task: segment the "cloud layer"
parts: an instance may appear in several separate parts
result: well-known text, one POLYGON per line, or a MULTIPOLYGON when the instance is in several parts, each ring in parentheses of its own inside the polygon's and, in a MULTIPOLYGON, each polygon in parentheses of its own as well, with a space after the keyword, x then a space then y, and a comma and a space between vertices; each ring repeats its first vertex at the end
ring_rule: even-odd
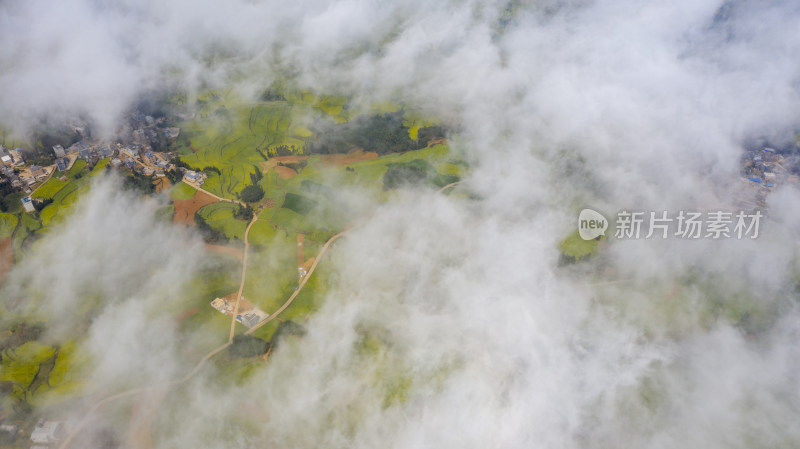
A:
MULTIPOLYGON (((6 2, 0 8, 0 118, 19 126, 44 112, 85 112, 107 130, 137 96, 166 84, 187 87, 235 83, 245 90, 268 85, 277 68, 294 72, 305 86, 354 95, 365 102, 400 98, 455 125, 452 147, 466 154, 474 170, 462 187, 471 199, 416 191, 401 195, 338 244, 329 262, 337 274, 324 306, 308 323, 309 335, 276 351, 269 364, 238 385, 216 382, 214 369, 167 397, 158 416, 168 424, 157 430, 161 447, 247 447, 255 444, 298 447, 696 447, 708 448, 798 446, 800 437, 793 422, 800 411, 797 338, 800 326, 794 286, 796 276, 797 190, 786 186, 771 198, 773 217, 759 241, 623 242, 608 248, 601 258, 583 267, 559 267, 558 242, 571 231, 579 208, 666 210, 728 207, 726 194, 738 180, 738 161, 745 139, 761 137, 790 142, 800 117, 798 7, 791 2, 681 1, 668 4, 619 0, 590 2, 293 2, 96 2, 74 0, 53 5, 43 2, 6 2), (597 285, 600 270, 621 283, 597 285)), ((38 287, 61 271, 74 283, 99 270, 120 274, 115 286, 157 259, 167 264, 138 293, 112 294, 104 314, 90 328, 91 347, 100 358, 99 379, 112 378, 136 365, 146 380, 185 370, 178 347, 135 338, 152 330, 130 317, 150 313, 147 304, 192 279, 191 241, 146 219, 147 207, 103 209, 117 200, 114 186, 99 186, 63 229, 39 248, 49 261, 29 280, 38 287), (144 238, 155 254, 131 260, 120 257, 144 238), (101 232, 101 243, 80 247, 74 242, 85 232, 101 232)), ((79 290, 42 288, 42 294, 66 311, 79 290)))

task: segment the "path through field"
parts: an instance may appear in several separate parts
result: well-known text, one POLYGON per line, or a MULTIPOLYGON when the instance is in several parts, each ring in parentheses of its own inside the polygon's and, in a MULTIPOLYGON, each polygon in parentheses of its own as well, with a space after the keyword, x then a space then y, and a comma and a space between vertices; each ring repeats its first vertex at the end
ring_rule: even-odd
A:
MULTIPOLYGON (((161 384, 136 388, 107 397, 97 402, 87 410, 82 419, 71 431, 58 447, 60 449, 68 448, 73 439, 87 424, 91 416, 101 407, 116 400, 163 388, 166 394, 170 388, 184 383, 193 378, 210 359, 230 346, 234 336, 236 314, 238 310, 239 303, 245 280, 247 259, 247 250, 249 246, 248 236, 251 226, 258 220, 255 216, 248 226, 245 233, 245 247, 240 288, 237 294, 237 302, 232 319, 231 328, 228 341, 205 355, 190 372, 180 379, 161 384)), ((283 305, 263 320, 244 333, 250 335, 262 326, 276 318, 287 308, 302 291, 306 284, 325 254, 334 242, 354 228, 348 228, 336 234, 329 239, 320 250, 306 275, 300 282, 298 287, 286 301, 283 305)), ((442 187, 439 192, 455 186, 459 182, 455 182, 442 187)), ((152 409, 151 416, 156 412, 152 409)))

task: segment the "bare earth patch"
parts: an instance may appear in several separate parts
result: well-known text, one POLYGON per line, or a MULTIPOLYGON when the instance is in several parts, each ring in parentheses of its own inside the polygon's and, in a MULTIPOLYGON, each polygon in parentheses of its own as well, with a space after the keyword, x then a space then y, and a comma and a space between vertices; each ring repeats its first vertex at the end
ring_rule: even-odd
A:
POLYGON ((366 152, 362 150, 355 150, 345 154, 327 154, 321 156, 321 161, 325 164, 339 166, 349 165, 356 162, 378 158, 377 152, 366 152))
POLYGON ((12 243, 11 238, 0 239, 0 282, 1 284, 5 277, 12 267, 14 262, 12 243))
POLYGON ((241 249, 223 245, 209 244, 205 244, 205 249, 219 254, 228 255, 234 257, 241 260, 243 256, 243 253, 241 249))
POLYGON ((275 166, 274 169, 278 176, 282 179, 288 179, 298 174, 297 173, 294 169, 293 169, 289 167, 283 166, 275 166))
POLYGON ((191 199, 185 200, 174 200, 175 210, 173 218, 173 223, 187 225, 189 226, 194 225, 194 215, 196 211, 205 206, 218 201, 216 199, 202 191, 198 191, 191 199))
POLYGON ((200 312, 200 308, 199 306, 195 306, 184 311, 175 318, 175 322, 179 323, 193 315, 200 312))
POLYGON ((267 161, 261 162, 262 172, 265 173, 271 169, 277 167, 279 163, 296 163, 301 162, 309 158, 306 156, 296 156, 280 156, 272 157, 267 161))
POLYGON ((155 187, 155 191, 158 193, 168 189, 172 185, 166 177, 155 178, 157 179, 154 182, 155 187))

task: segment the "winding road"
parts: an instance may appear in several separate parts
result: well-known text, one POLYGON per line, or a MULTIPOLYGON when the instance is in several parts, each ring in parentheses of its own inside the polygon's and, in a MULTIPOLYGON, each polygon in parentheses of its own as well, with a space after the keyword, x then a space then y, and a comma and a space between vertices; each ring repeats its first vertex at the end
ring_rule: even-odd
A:
POLYGON ((242 265, 242 269, 240 285, 237 295, 231 323, 229 338, 228 342, 232 343, 234 337, 236 320, 245 282, 247 266, 249 245, 250 246, 248 237, 251 227, 258 219, 256 214, 254 213, 253 217, 247 227, 244 236, 245 247, 243 251, 242 265))
MULTIPOLYGON (((116 400, 136 395, 157 387, 164 387, 171 388, 186 382, 193 378, 210 359, 227 348, 232 344, 235 331, 236 317, 245 282, 249 244, 248 238, 251 227, 258 219, 256 214, 247 226, 244 238, 245 244, 240 287, 237 294, 237 299, 232 319, 229 337, 227 342, 207 353, 194 367, 191 371, 181 378, 155 385, 139 387, 104 398, 92 405, 77 424, 58 446, 59 449, 66 449, 78 433, 86 427, 90 417, 101 407, 116 400)), ((302 290, 313 273, 324 255, 335 241, 354 228, 350 227, 332 236, 320 250, 314 262, 295 290, 279 309, 244 333, 249 335, 279 316, 285 309, 289 307, 302 290)), ((197 189, 201 190, 220 200, 243 204, 238 201, 221 198, 193 184, 188 184, 197 189)), ((460 183, 454 182, 439 189, 437 194, 460 183)))
POLYGON ((218 200, 218 201, 222 201, 234 203, 243 206, 247 207, 247 205, 242 201, 225 198, 218 196, 203 188, 199 185, 195 183, 183 179, 182 181, 186 184, 194 188, 199 191, 201 191, 218 200))
POLYGON ((310 268, 308 272, 302 279, 297 288, 281 307, 268 317, 255 325, 244 333, 248 335, 251 334, 261 327, 275 318, 282 312, 289 307, 302 290, 310 276, 312 275, 322 257, 329 248, 332 243, 350 230, 348 229, 336 234, 329 239, 321 249, 310 268))
MULTIPOLYGON (((66 449, 78 433, 86 427, 91 416, 101 407, 116 400, 137 395, 154 388, 161 387, 171 388, 186 382, 193 378, 210 359, 231 345, 234 337, 236 320, 236 316, 245 282, 249 244, 248 238, 251 227, 257 220, 257 216, 254 216, 247 228, 245 234, 245 249, 243 255, 243 263, 240 288, 237 294, 237 300, 231 324, 231 329, 228 341, 224 344, 207 353, 195 366, 192 370, 183 377, 175 380, 154 385, 139 387, 104 398, 92 405, 77 424, 58 446, 59 449, 66 449)), ((330 247, 334 241, 349 231, 348 229, 333 236, 327 241, 320 251, 315 261, 299 285, 297 289, 279 309, 246 332, 248 335, 276 317, 288 307, 305 286, 307 280, 311 276, 323 255, 330 247)))

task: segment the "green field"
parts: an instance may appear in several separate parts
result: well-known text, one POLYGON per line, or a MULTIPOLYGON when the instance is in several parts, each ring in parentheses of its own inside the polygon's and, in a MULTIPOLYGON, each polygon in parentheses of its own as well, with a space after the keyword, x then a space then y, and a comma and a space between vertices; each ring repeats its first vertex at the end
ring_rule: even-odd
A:
POLYGON ((18 218, 14 215, 6 213, 0 213, 0 238, 5 238, 10 237, 13 233, 16 227, 18 222, 18 218))
POLYGON ((95 176, 101 173, 108 166, 110 162, 110 158, 105 158, 100 160, 99 160, 90 173, 91 176, 95 176))
POLYGON ((57 396, 65 395, 74 391, 79 388, 82 383, 82 378, 80 375, 80 367, 82 363, 85 364, 84 360, 78 363, 76 354, 77 346, 75 342, 68 342, 60 347, 54 366, 50 372, 46 383, 46 387, 45 391, 59 395, 57 396))
MULTIPOLYGON (((72 179, 60 188, 51 197, 53 202, 40 211, 40 216, 42 224, 46 227, 62 220, 66 217, 70 208, 78 199, 80 195, 88 191, 90 186, 91 178, 103 173, 110 162, 110 158, 100 159, 88 175, 76 179, 72 179)), ((72 168, 80 167, 80 169, 71 176, 84 172, 86 166, 85 161, 77 161, 72 168), (85 162, 82 166, 77 162, 85 162)), ((69 173, 73 173, 71 169, 69 173)))
POLYGON ((170 193, 170 197, 174 200, 187 200, 192 198, 196 194, 197 190, 193 187, 183 182, 180 182, 171 188, 170 193))
POLYGON ((562 254, 574 261, 577 261, 597 254, 599 242, 596 240, 583 240, 576 230, 560 243, 559 248, 562 254))
POLYGON ((39 212, 41 223, 45 228, 65 218, 70 208, 78 199, 81 194, 89 190, 89 185, 91 178, 103 173, 110 162, 110 158, 100 159, 88 176, 76 176, 80 173, 85 173, 86 167, 86 162, 82 160, 77 160, 68 173, 69 180, 65 182, 52 177, 37 190, 34 196, 44 199, 52 199, 52 202, 39 212))
POLYGON ((246 298, 259 306, 268 313, 279 307, 291 293, 298 284, 298 273, 296 260, 297 252, 296 234, 283 231, 278 231, 273 234, 269 247, 261 251, 250 250, 245 286, 243 293, 246 298))
POLYGON ((40 364, 51 358, 55 352, 54 348, 42 344, 36 341, 29 341, 16 348, 3 351, 2 358, 2 368, 0 371, 0 380, 12 382, 14 386, 13 395, 18 399, 24 399, 27 394, 28 389, 39 371, 40 364))
POLYGON ((300 215, 306 215, 317 206, 317 202, 314 200, 304 196, 293 193, 287 193, 284 200, 282 207, 293 211, 300 215))
POLYGON ((40 213, 43 225, 48 226, 57 219, 60 220, 64 218, 70 206, 74 204, 78 199, 81 193, 88 191, 89 187, 88 180, 84 178, 78 180, 72 181, 62 188, 52 197, 53 203, 45 207, 40 213))
POLYGON ((248 222, 234 218, 234 214, 239 206, 233 203, 221 201, 201 208, 198 212, 210 227, 223 233, 229 240, 237 239, 242 243, 244 240, 244 235, 248 222))
POLYGON ((61 189, 69 183, 67 181, 63 181, 55 177, 51 177, 50 179, 43 184, 31 195, 33 198, 50 199, 61 189))
POLYGON ((40 229, 42 225, 36 218, 29 214, 21 214, 21 222, 22 226, 23 226, 29 230, 33 230, 34 231, 40 229))
MULTIPOLYGON (((311 277, 308 278, 303 289, 294 300, 292 304, 281 316, 284 320, 291 320, 299 322, 305 322, 309 315, 317 310, 321 305, 330 284, 330 274, 333 271, 328 264, 320 264, 315 270, 311 277)), ((304 244, 308 253, 313 253, 308 249, 307 240, 304 244)), ((317 250, 312 254, 316 256, 317 250)))
POLYGON ((27 238, 31 236, 43 227, 37 217, 38 214, 33 214, 21 213, 19 226, 17 228, 12 241, 15 258, 17 262, 24 256, 23 245, 27 238))
MULTIPOLYGON (((268 313, 274 313, 298 287, 297 233, 304 234, 304 258, 316 257, 326 241, 354 220, 367 214, 372 204, 353 206, 335 194, 338 186, 355 187, 376 203, 391 199, 393 194, 383 190, 383 177, 391 164, 430 164, 430 177, 442 182, 466 175, 469 167, 442 145, 401 153, 394 153, 344 166, 327 165, 320 155, 311 155, 295 177, 281 180, 273 169, 261 175, 263 161, 279 154, 301 154, 320 129, 312 119, 323 117, 329 122, 345 123, 356 115, 346 97, 324 96, 296 89, 270 101, 244 101, 231 93, 208 92, 199 98, 199 118, 179 124, 183 140, 178 144, 182 162, 197 170, 214 167, 203 188, 221 197, 236 198, 246 186, 256 183, 265 191, 265 200, 255 206, 259 219, 252 225, 249 236, 251 244, 243 295, 268 313)), ((210 335, 197 343, 187 337, 186 351, 197 358, 226 339, 230 320, 208 305, 212 299, 238 291, 241 262, 235 257, 207 252, 201 269, 182 291, 163 307, 163 314, 176 317, 176 325, 185 336, 210 335)), ((31 342, 3 354, 1 380, 14 381, 14 394, 35 405, 45 405, 78 392, 81 386, 81 376, 91 363, 81 356, 80 343, 67 341, 53 347, 31 342)), ((67 182, 52 178, 37 191, 37 198, 53 199, 40 213, 16 215, 0 213, 0 236, 13 233, 15 255, 19 258, 36 246, 33 242, 50 227, 64 220, 79 197, 89 189, 91 178, 105 172, 110 159, 103 159, 89 173, 85 161, 79 160, 67 173, 67 182)), ((333 267, 323 262, 281 318, 303 324, 321 305, 332 280, 333 267)), ((248 222, 234 218, 239 205, 227 202, 219 202, 202 207, 197 213, 208 226, 241 245, 248 222)), ((399 374, 391 377, 386 386, 388 402, 403 401, 411 387, 411 381, 399 374)), ((194 188, 180 181, 168 192, 172 200, 190 200, 197 192, 194 188)), ((434 123, 421 117, 408 115, 405 124, 412 139, 420 129, 434 123)), ((229 376, 236 380, 260 366, 236 360, 229 376)), ((280 325, 276 319, 255 333, 268 340, 280 325)), ((397 103, 375 105, 374 112, 393 112, 402 109, 397 103)), ((170 205, 157 212, 168 222, 175 205, 170 205)))
POLYGON ((252 245, 265 246, 269 245, 277 235, 277 231, 270 222, 263 220, 258 220, 252 225, 248 236, 248 240, 252 245))
POLYGON ((272 216, 272 223, 281 228, 287 230, 294 230, 298 229, 302 230, 305 227, 303 217, 297 213, 289 209, 282 208, 275 211, 272 216))
POLYGON ((181 160, 194 169, 201 170, 206 167, 214 167, 221 171, 219 176, 210 176, 203 188, 217 195, 233 199, 247 185, 251 183, 251 174, 271 156, 303 153, 307 139, 313 136, 307 125, 310 119, 328 116, 340 123, 348 120, 347 98, 339 96, 324 96, 301 90, 288 90, 281 88, 281 95, 277 95, 273 101, 248 102, 234 94, 214 91, 207 92, 198 98, 200 109, 199 118, 184 122, 180 126, 188 145, 181 149, 181 160))
MULTIPOLYGON (((211 253, 207 255, 208 268, 201 272, 189 283, 185 294, 186 300, 177 302, 181 309, 171 312, 177 316, 188 309, 196 307, 197 312, 180 321, 180 330, 185 333, 199 331, 226 338, 229 327, 231 321, 208 304, 214 299, 237 291, 241 266, 240 262, 231 258, 211 253)), ((213 346, 201 349, 211 350, 213 346)))
POLYGON ((247 185, 251 182, 250 176, 268 156, 277 154, 278 148, 283 148, 292 153, 301 153, 305 143, 304 139, 310 135, 302 120, 311 110, 310 106, 280 101, 253 104, 219 105, 215 112, 207 114, 206 118, 184 123, 182 127, 193 149, 198 149, 194 153, 181 156, 181 160, 194 169, 201 170, 206 167, 216 167, 221 173, 218 180, 209 179, 204 187, 216 195, 233 198, 247 185))
POLYGON ((424 117, 418 114, 411 113, 407 113, 405 119, 404 124, 409 130, 409 137, 414 140, 417 140, 418 136, 418 132, 421 128, 426 127, 436 126, 438 124, 433 120, 424 118, 424 117))
POLYGON ((68 171, 67 174, 68 177, 73 178, 78 174, 82 172, 88 163, 86 161, 82 159, 78 159, 68 171))

